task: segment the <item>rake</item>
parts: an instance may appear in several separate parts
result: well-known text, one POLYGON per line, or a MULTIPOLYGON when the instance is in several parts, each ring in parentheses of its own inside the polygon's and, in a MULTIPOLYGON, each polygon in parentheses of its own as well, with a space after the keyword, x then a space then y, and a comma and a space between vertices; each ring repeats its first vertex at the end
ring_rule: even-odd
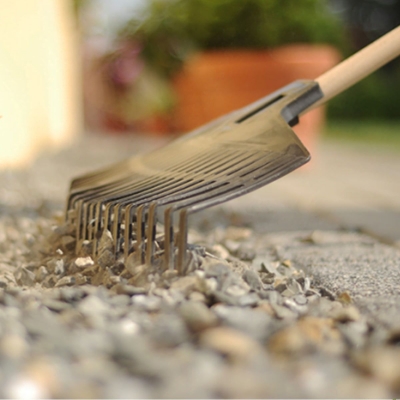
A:
POLYGON ((112 166, 77 178, 72 181, 67 202, 66 221, 76 229, 77 252, 85 241, 92 242, 93 257, 98 256, 100 239, 105 232, 112 240, 112 251, 116 257, 131 258, 137 263, 151 265, 158 261, 166 269, 177 269, 180 274, 184 274, 187 263, 188 246, 187 242, 188 218, 191 214, 245 194, 274 181, 296 169, 309 161, 310 155, 291 128, 299 122, 299 116, 330 99, 365 77, 400 54, 400 26, 313 81, 309 80, 296 81, 248 106, 224 116, 181 137, 160 149, 130 158, 112 166))

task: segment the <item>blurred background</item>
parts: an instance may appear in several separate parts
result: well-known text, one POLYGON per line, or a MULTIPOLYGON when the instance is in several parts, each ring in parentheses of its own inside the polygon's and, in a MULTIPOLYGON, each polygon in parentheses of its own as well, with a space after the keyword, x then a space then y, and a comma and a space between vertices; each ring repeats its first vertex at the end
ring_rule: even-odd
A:
MULTIPOLYGON (((192 129, 220 115, 247 104, 298 78, 313 79, 346 57, 400 24, 400 0, 287 0, 283 2, 275 0, 14 0, 2 4, 0 22, 0 166, 25 166, 42 150, 67 146, 77 137, 88 134, 173 136, 192 129)), ((321 108, 306 115, 296 130, 311 152, 322 134, 349 140, 388 142, 398 147, 400 141, 400 111, 397 98, 400 91, 400 62, 396 60, 329 103, 326 109, 321 108)))

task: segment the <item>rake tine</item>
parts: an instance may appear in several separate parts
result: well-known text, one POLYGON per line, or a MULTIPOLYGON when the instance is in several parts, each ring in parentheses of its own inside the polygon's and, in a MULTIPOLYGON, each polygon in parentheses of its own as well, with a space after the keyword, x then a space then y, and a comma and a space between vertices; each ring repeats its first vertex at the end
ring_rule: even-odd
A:
POLYGON ((132 252, 142 264, 150 265, 154 263, 156 255, 161 256, 164 270, 176 267, 181 276, 186 272, 187 253, 188 216, 192 213, 247 193, 286 174, 308 160, 308 153, 288 125, 300 112, 322 96, 318 85, 310 80, 293 84, 219 120, 197 130, 156 151, 120 163, 113 167, 73 180, 68 201, 68 218, 76 223, 77 243, 85 239, 93 240, 93 253, 97 255, 100 232, 106 230, 111 231, 116 257, 122 250, 125 261, 132 252), (156 251, 157 242, 158 210, 164 210, 164 253, 156 251), (178 229, 175 230, 174 218, 178 218, 178 229), (70 213, 71 208, 75 210, 75 216, 70 213))
POLYGON ((113 213, 114 219, 112 229, 112 235, 115 252, 117 254, 119 250, 119 242, 120 222, 120 209, 121 205, 117 203, 114 207, 113 213))
POLYGON ((76 209, 77 209, 77 216, 76 233, 77 241, 81 239, 81 235, 82 219, 82 207, 83 203, 81 202, 79 202, 76 209))
POLYGON ((95 221, 94 215, 95 203, 90 203, 89 206, 89 215, 88 220, 89 218, 88 234, 87 238, 88 240, 92 240, 94 236, 95 225, 92 224, 93 221, 95 223, 96 219, 95 221))
POLYGON ((145 222, 143 221, 144 213, 144 205, 140 205, 136 210, 137 232, 137 250, 139 255, 139 259, 142 264, 144 263, 143 254, 143 249, 142 249, 144 238, 144 234, 145 222))
POLYGON ((96 202, 95 207, 95 217, 94 215, 95 222, 93 232, 93 237, 95 240, 97 236, 100 229, 101 230, 102 229, 102 225, 101 220, 102 216, 101 211, 102 205, 100 202, 96 202))
POLYGON ((165 234, 164 243, 164 269, 173 269, 174 255, 174 236, 173 221, 172 208, 170 207, 165 210, 164 215, 164 230, 165 234))
POLYGON ((178 241, 177 270, 179 275, 184 275, 184 270, 186 258, 187 236, 187 213, 186 209, 182 209, 180 213, 179 218, 179 228, 178 241))
POLYGON ((125 261, 128 258, 130 250, 130 246, 132 233, 132 211, 133 205, 128 205, 125 209, 125 222, 124 243, 124 257, 125 261))
POLYGON ((146 265, 151 266, 153 262, 154 256, 154 245, 156 233, 156 228, 157 218, 156 211, 157 203, 153 202, 149 207, 148 211, 147 240, 147 244, 145 258, 146 265))
POLYGON ((111 214, 110 209, 111 211, 112 204, 110 203, 105 205, 104 216, 104 222, 103 231, 106 230, 110 231, 111 214))

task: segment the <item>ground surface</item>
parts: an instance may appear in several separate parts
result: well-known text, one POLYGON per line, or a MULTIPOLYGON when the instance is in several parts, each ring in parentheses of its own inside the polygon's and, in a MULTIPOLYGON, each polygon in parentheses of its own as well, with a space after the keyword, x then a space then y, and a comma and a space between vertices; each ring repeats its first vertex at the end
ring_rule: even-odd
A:
POLYGON ((399 152, 393 149, 324 142, 311 168, 299 171, 249 195, 231 202, 218 209, 204 212, 192 221, 191 241, 196 244, 192 272, 184 277, 112 262, 101 265, 83 255, 73 255, 64 230, 56 229, 57 220, 52 216, 62 209, 71 177, 128 156, 137 150, 157 146, 160 142, 140 139, 91 137, 62 154, 43 156, 30 170, 2 172, 0 178, 0 389, 2 397, 101 397, 116 398, 313 397, 317 398, 392 397, 400 394, 400 283, 400 199, 399 152))

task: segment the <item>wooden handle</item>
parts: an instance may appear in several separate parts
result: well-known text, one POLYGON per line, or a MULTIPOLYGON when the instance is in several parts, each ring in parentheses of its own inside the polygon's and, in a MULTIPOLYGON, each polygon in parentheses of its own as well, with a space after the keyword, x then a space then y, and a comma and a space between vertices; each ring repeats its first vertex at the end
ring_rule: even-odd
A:
POLYGON ((379 68, 400 55, 400 26, 399 26, 364 48, 339 64, 316 79, 316 80, 325 96, 310 108, 314 108, 324 103, 356 83, 379 68))

